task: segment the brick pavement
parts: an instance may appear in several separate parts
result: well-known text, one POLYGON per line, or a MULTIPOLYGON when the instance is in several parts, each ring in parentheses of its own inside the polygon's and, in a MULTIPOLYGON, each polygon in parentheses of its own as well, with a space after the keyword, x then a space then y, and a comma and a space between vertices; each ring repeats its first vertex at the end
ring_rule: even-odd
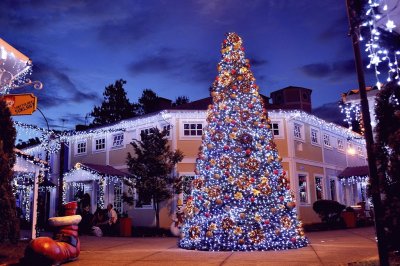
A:
POLYGON ((105 237, 99 238, 92 236, 81 236, 81 254, 78 260, 67 264, 72 266, 77 265, 93 266, 110 265, 183 265, 187 266, 202 265, 222 265, 226 266, 235 265, 344 265, 350 263, 377 258, 377 249, 373 227, 319 232, 310 232, 306 234, 311 244, 307 247, 294 250, 250 252, 212 252, 185 250, 177 247, 177 239, 169 237, 165 238, 137 238, 105 237))

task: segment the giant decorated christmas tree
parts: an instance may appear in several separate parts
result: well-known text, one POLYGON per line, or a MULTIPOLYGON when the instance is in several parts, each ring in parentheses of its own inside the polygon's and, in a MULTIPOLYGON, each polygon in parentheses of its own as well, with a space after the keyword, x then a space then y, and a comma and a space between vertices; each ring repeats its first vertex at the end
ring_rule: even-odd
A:
POLYGON ((208 125, 204 128, 202 143, 196 165, 196 174, 191 195, 186 200, 184 221, 179 246, 186 249, 211 250, 209 251, 227 250, 249 251, 254 250, 275 250, 304 247, 308 244, 301 225, 297 217, 294 196, 290 191, 289 179, 281 165, 281 159, 275 146, 267 115, 250 67, 249 60, 245 59, 241 38, 236 33, 229 33, 222 44, 222 59, 218 65, 218 74, 212 88, 213 104, 209 106, 207 114, 208 125))

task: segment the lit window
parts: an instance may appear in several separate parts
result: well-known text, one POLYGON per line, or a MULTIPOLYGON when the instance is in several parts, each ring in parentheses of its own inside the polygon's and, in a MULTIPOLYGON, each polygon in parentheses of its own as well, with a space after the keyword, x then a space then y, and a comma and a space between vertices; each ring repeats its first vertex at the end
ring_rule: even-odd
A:
POLYGON ((348 147, 347 152, 348 154, 353 156, 354 155, 356 154, 356 151, 351 143, 348 143, 348 147))
POLYGON ((298 176, 299 180, 299 184, 300 202, 302 203, 306 203, 308 202, 307 187, 307 176, 305 175, 299 174, 298 176))
POLYGON ((121 147, 123 145, 124 135, 123 133, 121 133, 113 135, 113 142, 112 147, 121 147))
POLYGON ((184 136, 201 136, 202 134, 203 125, 200 123, 184 123, 184 136))
POLYGON ((319 144, 319 131, 315 129, 311 129, 311 140, 312 144, 319 144))
POLYGON ((295 123, 294 124, 294 137, 301 139, 302 139, 302 135, 301 130, 302 125, 295 123))
POLYGON ((105 148, 105 138, 98 138, 100 139, 95 139, 95 150, 97 151, 106 149, 105 148))
POLYGON ((279 123, 271 123, 271 129, 273 133, 274 136, 279 136, 280 134, 279 127, 279 123))
POLYGON ((77 142, 77 154, 82 154, 86 153, 86 149, 87 143, 86 145, 86 140, 82 141, 77 142))
POLYGON ((331 147, 330 136, 326 134, 323 134, 323 138, 324 144, 326 147, 331 147))
POLYGON ((322 181, 322 177, 315 177, 315 183, 316 195, 316 199, 318 200, 323 199, 323 190, 322 181))
POLYGON ((344 143, 342 139, 337 139, 337 147, 339 151, 344 151, 344 143))

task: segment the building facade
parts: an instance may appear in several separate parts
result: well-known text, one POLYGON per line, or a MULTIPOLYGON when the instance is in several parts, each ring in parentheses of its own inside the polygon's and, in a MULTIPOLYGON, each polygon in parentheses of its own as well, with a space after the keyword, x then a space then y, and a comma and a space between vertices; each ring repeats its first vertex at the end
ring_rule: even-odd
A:
MULTIPOLYGON (((273 110, 268 113, 278 152, 283 159, 282 164, 291 180, 291 188, 294 192, 300 218, 305 223, 320 222, 319 218, 312 209, 312 203, 319 199, 329 199, 336 200, 348 206, 353 205, 362 200, 365 195, 360 195, 360 190, 353 186, 343 186, 339 181, 338 176, 340 172, 348 166, 354 166, 365 165, 366 155, 364 142, 358 134, 351 132, 347 129, 325 121, 303 111, 293 111, 273 110)), ((111 166, 123 172, 128 173, 128 168, 126 162, 128 152, 134 153, 130 142, 134 139, 140 139, 140 132, 147 132, 154 127, 168 130, 169 145, 173 150, 178 149, 182 151, 185 157, 176 167, 176 173, 181 176, 194 176, 195 163, 201 142, 202 131, 206 123, 206 110, 165 110, 158 113, 126 120, 111 126, 107 126, 91 132, 77 134, 69 138, 68 161, 68 168, 72 169, 77 163, 84 163, 111 166)), ((99 199, 99 193, 102 189, 104 195, 102 201, 116 205, 118 212, 126 212, 133 220, 133 225, 140 226, 151 226, 155 224, 153 208, 151 204, 139 207, 127 205, 121 201, 121 194, 125 190, 123 183, 116 180, 104 181, 100 185, 97 179, 89 176, 78 179, 66 179, 68 192, 67 199, 71 201, 79 189, 90 195, 93 212, 99 199)), ((175 202, 172 200, 163 204, 160 222, 162 227, 168 228, 172 222, 171 217, 174 211, 175 202)))

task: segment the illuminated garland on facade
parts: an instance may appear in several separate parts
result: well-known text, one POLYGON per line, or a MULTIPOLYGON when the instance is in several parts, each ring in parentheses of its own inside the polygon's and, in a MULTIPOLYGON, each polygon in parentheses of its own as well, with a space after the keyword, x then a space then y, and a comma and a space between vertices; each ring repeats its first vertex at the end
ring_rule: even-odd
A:
POLYGON ((339 181, 343 186, 348 186, 353 185, 359 183, 368 183, 369 181, 369 177, 367 176, 350 176, 352 177, 340 178, 339 181))
POLYGON ((103 177, 101 177, 99 181, 99 195, 97 205, 98 208, 104 209, 105 207, 105 202, 104 198, 105 194, 105 178, 103 177))
POLYGON ((66 195, 67 187, 67 183, 64 177, 62 185, 63 190, 62 188, 62 203, 65 204, 67 203, 66 195))
POLYGON ((67 182, 67 179, 71 176, 76 175, 78 171, 84 171, 86 177, 88 181, 98 181, 99 188, 98 193, 98 199, 97 203, 98 207, 103 208, 105 207, 105 201, 104 196, 105 190, 105 186, 112 182, 113 184, 117 184, 122 182, 127 179, 121 176, 107 175, 99 172, 88 167, 81 163, 77 163, 70 171, 64 174, 63 192, 62 196, 63 198, 63 202, 66 202, 66 192, 69 187, 72 187, 79 190, 83 191, 84 183, 82 180, 78 181, 67 182))
POLYGON ((31 185, 25 186, 27 185, 22 185, 21 190, 22 188, 23 198, 22 196, 23 200, 22 205, 24 207, 25 211, 25 217, 26 221, 30 221, 30 214, 31 200, 31 196, 32 186, 31 185))
POLYGON ((41 169, 42 170, 46 170, 47 172, 50 168, 47 162, 40 159, 29 154, 23 152, 19 150, 15 149, 15 154, 16 156, 25 160, 28 162, 29 162, 40 167, 41 169))

